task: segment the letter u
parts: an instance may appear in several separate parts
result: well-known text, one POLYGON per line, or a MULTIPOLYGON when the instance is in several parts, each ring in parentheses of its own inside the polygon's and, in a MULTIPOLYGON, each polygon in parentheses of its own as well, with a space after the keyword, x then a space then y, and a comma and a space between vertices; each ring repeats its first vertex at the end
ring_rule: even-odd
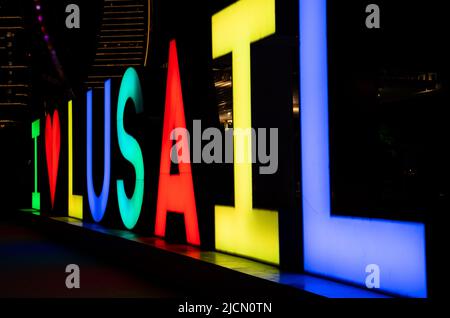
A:
POLYGON ((92 90, 87 91, 87 162, 87 181, 88 199, 91 213, 93 218, 96 222, 100 222, 104 215, 108 201, 110 182, 110 170, 111 130, 110 126, 111 118, 111 94, 110 90, 111 80, 106 80, 104 87, 104 169, 102 190, 100 196, 96 195, 93 183, 92 162, 92 90))

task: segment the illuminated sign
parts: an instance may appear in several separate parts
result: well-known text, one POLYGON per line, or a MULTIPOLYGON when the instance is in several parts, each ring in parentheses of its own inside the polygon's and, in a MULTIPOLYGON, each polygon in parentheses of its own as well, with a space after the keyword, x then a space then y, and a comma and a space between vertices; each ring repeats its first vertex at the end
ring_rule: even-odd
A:
MULTIPOLYGON (((172 129, 186 129, 184 109, 177 52, 176 43, 174 39, 170 43, 165 107, 160 167, 160 171, 158 191, 157 210, 155 228, 155 235, 160 236, 165 236, 167 211, 171 211, 184 214, 187 242, 194 245, 200 245, 200 240, 191 168, 190 163, 179 161, 178 166, 179 173, 175 175, 171 175, 170 171, 171 161, 170 155, 172 146, 172 141, 170 137, 172 129)), ((188 140, 187 136, 181 136, 180 142, 184 143, 181 147, 182 151, 189 151, 188 140)), ((189 153, 185 154, 189 158, 189 153)))
MULTIPOLYGON (((300 101, 302 181, 304 271, 349 282, 353 284, 363 285, 367 277, 366 268, 377 268, 380 272, 381 290, 393 293, 417 297, 427 297, 427 286, 424 224, 410 222, 352 217, 332 216, 330 208, 330 189, 329 146, 326 0, 300 0, 300 101)), ((247 257, 276 265, 280 264, 279 211, 253 207, 252 134, 240 133, 252 129, 252 114, 251 45, 276 33, 275 0, 239 0, 212 17, 212 58, 217 59, 231 53, 232 59, 234 206, 208 204, 211 212, 214 205, 214 237, 216 250, 247 257)), ((178 213, 184 217, 187 243, 194 245, 204 244, 205 240, 200 237, 197 204, 202 205, 194 190, 194 180, 190 160, 177 160, 177 173, 173 171, 174 158, 191 158, 176 40, 170 40, 161 147, 161 152, 155 152, 160 159, 158 186, 154 232, 156 236, 166 237, 167 213, 178 213)), ((142 114, 144 110, 143 92, 137 71, 128 67, 123 76, 118 94, 116 119, 118 148, 122 157, 133 167, 135 176, 134 188, 130 193, 126 177, 116 181, 118 208, 124 226, 130 230, 136 227, 143 208, 145 175, 143 151, 137 139, 125 130, 126 105, 131 100, 135 114, 142 114)), ((104 84, 103 137, 103 179, 100 195, 95 192, 93 164, 93 90, 86 93, 86 177, 89 208, 95 223, 103 219, 107 209, 111 179, 111 152, 114 144, 111 139, 111 79, 104 84)), ((45 148, 52 210, 54 209, 61 143, 60 114, 55 110, 52 116, 47 113, 45 121, 45 148)), ((73 106, 69 100, 68 108, 68 216, 83 219, 83 195, 74 195, 73 106)), ((38 187, 38 138, 40 134, 40 120, 32 122, 32 138, 34 142, 34 190, 32 194, 32 207, 40 210, 41 202, 38 187)), ((284 248, 288 253, 301 254, 298 250, 284 248)), ((150 207, 152 213, 156 207, 150 207)))
POLYGON ((51 205, 54 209, 54 204, 59 165, 60 147, 61 138, 60 133, 60 123, 58 110, 54 110, 53 118, 49 113, 46 117, 45 134, 45 145, 47 164, 47 168, 49 181, 51 200, 51 205))
MULTIPOLYGON (((251 142, 250 137, 234 133, 234 185, 235 207, 221 206, 215 206, 215 236, 216 246, 218 250, 245 256, 275 264, 279 264, 278 211, 253 209, 252 180, 252 160, 247 147, 251 142), (245 157, 240 163, 235 159, 245 157)), ((251 63, 250 44, 275 33, 275 0, 241 0, 212 16, 212 34, 213 58, 217 58, 232 52, 233 104, 233 122, 235 130, 244 129, 251 129, 251 63)))
POLYGON ((32 138, 34 141, 34 190, 32 193, 32 208, 38 210, 40 210, 40 194, 38 191, 38 138, 40 135, 40 120, 36 120, 32 122, 32 138))
POLYGON ((303 206, 304 266, 306 271, 344 280, 361 285, 365 282, 366 274, 365 269, 368 264, 376 264, 380 268, 381 282, 381 289, 389 292, 416 297, 427 297, 426 276, 425 233, 424 224, 384 220, 378 220, 350 217, 330 216, 330 196, 328 98, 326 0, 300 0, 300 74, 302 168, 303 206))
POLYGON ((128 68, 123 77, 119 93, 117 109, 117 132, 119 147, 122 154, 134 167, 136 176, 135 187, 132 197, 128 198, 126 194, 123 180, 117 180, 117 195, 119 208, 122 220, 126 228, 131 229, 135 226, 138 220, 141 210, 144 193, 144 166, 142 152, 140 147, 137 141, 125 131, 123 118, 126 104, 129 98, 132 100, 137 114, 143 112, 143 101, 141 87, 137 73, 133 68, 128 68))
POLYGON ((73 117, 72 108, 73 104, 71 100, 68 103, 68 215, 75 218, 82 219, 83 217, 83 196, 73 194, 73 117))
POLYGON ((91 213, 95 222, 100 222, 104 215, 106 208, 109 196, 110 178, 111 136, 110 121, 111 123, 111 102, 110 98, 111 92, 110 93, 111 80, 106 80, 104 88, 104 162, 103 167, 104 167, 102 188, 100 196, 97 196, 95 192, 93 183, 92 154, 92 90, 87 91, 87 140, 86 144, 87 146, 86 150, 87 156, 87 181, 88 199, 91 213))

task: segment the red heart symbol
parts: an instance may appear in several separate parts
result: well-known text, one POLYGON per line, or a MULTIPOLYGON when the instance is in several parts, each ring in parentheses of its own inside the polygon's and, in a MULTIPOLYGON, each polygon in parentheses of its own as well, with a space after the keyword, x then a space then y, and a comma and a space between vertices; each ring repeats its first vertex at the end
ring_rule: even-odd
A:
POLYGON ((51 198, 52 210, 54 206, 54 199, 55 195, 60 153, 60 124, 59 115, 57 110, 55 110, 53 116, 53 120, 49 113, 46 117, 45 136, 45 141, 47 164, 47 166, 49 181, 51 198))

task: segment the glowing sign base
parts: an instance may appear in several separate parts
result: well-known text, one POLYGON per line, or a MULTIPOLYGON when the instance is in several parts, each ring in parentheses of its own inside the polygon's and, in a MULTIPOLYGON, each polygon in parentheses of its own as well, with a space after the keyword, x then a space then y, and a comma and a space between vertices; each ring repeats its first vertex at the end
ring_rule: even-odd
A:
POLYGON ((248 257, 268 263, 279 264, 278 218, 278 211, 262 210, 254 209, 250 211, 239 211, 235 207, 223 206, 215 206, 215 227, 216 249, 222 251, 229 253, 248 257))
POLYGON ((36 210, 40 210, 40 193, 38 192, 33 192, 32 195, 32 208, 36 210))
POLYGON ((363 285, 367 276, 365 269, 368 264, 377 264, 380 269, 380 286, 382 290, 413 297, 426 297, 425 238, 424 224, 382 220, 375 220, 344 217, 332 217, 314 212, 312 208, 304 208, 304 247, 305 271, 312 273, 323 275, 363 285))
POLYGON ((69 101, 68 106, 68 215, 75 218, 82 219, 83 217, 83 196, 73 194, 73 115, 72 111, 73 105, 72 101, 69 101))
POLYGON ((78 219, 82 219, 83 217, 83 196, 77 195, 70 195, 68 201, 69 211, 68 215, 71 217, 77 218, 78 219))

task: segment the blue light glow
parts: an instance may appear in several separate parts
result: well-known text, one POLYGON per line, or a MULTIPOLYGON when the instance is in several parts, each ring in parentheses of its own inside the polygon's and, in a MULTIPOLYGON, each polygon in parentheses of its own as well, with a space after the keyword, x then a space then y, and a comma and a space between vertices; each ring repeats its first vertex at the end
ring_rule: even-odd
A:
POLYGON ((110 127, 111 115, 111 109, 110 90, 111 80, 106 80, 104 87, 104 169, 102 190, 100 196, 97 196, 94 189, 92 173, 92 90, 87 91, 87 170, 87 179, 88 199, 91 213, 95 222, 100 222, 104 215, 108 201, 110 182, 110 165, 111 131, 110 127))
POLYGON ((377 264, 380 269, 380 278, 381 290, 411 297, 427 297, 425 242, 425 225, 418 223, 348 217, 336 217, 330 215, 330 183, 329 160, 327 42, 326 0, 300 0, 300 54, 301 124, 303 207, 304 263, 305 271, 343 280, 365 286, 366 273, 364 268, 369 264, 377 264))

